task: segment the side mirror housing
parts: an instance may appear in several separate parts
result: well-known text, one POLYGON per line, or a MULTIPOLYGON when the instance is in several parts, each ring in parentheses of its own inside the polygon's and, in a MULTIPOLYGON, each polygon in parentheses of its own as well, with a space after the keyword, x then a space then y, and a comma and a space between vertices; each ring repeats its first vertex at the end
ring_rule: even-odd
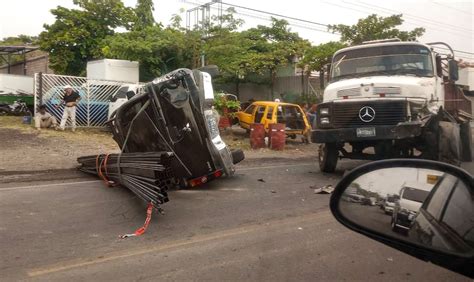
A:
POLYGON ((348 228, 422 260, 431 262, 469 277, 474 278, 474 242, 473 238, 474 226, 474 178, 467 172, 457 167, 444 163, 434 161, 411 159, 394 159, 372 162, 358 167, 343 177, 336 187, 330 199, 330 205, 331 211, 337 220, 348 228), (379 207, 364 205, 361 198, 374 198, 380 202, 386 201, 379 207), (394 198, 399 199, 396 204, 394 198))
POLYGON ((458 64, 457 63, 454 59, 450 59, 448 62, 449 74, 449 79, 453 81, 457 81, 459 78, 458 64))

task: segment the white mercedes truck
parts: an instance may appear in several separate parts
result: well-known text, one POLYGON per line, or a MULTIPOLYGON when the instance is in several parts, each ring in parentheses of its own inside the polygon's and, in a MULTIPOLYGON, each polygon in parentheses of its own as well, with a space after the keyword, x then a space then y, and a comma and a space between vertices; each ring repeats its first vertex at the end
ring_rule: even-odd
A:
POLYGON ((324 90, 323 103, 318 105, 316 125, 312 133, 313 142, 320 143, 319 152, 319 165, 322 172, 334 172, 339 159, 344 158, 370 160, 392 158, 423 158, 443 161, 456 164, 471 160, 471 128, 469 123, 472 118, 471 101, 464 95, 462 86, 458 85, 458 63, 450 46, 441 42, 423 44, 416 42, 403 42, 397 39, 368 42, 339 50, 333 56, 332 62, 326 69, 328 83, 324 90), (434 50, 447 50, 442 52, 434 50))

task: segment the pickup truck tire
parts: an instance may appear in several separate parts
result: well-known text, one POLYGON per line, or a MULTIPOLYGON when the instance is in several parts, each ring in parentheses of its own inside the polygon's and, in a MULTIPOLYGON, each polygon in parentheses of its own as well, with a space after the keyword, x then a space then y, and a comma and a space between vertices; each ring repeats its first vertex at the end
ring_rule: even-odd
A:
POLYGON ((320 144, 318 157, 320 170, 323 172, 330 173, 334 172, 337 165, 339 155, 339 151, 335 143, 326 143, 321 145, 320 144))

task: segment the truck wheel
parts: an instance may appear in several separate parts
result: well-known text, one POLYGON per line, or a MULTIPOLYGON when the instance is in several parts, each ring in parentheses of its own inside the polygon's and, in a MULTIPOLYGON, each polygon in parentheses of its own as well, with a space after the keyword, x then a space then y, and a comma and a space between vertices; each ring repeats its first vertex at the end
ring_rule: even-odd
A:
POLYGON ((461 149, 461 160, 465 162, 471 162, 472 160, 472 136, 470 122, 460 123, 460 129, 461 149))
POLYGON ((396 226, 396 224, 397 220, 395 216, 393 216, 391 222, 391 227, 394 232, 400 233, 400 231, 401 231, 399 227, 396 226))
POLYGON ((318 157, 320 170, 323 172, 330 173, 334 172, 337 164, 339 153, 339 151, 335 143, 327 143, 321 145, 320 144, 318 157))

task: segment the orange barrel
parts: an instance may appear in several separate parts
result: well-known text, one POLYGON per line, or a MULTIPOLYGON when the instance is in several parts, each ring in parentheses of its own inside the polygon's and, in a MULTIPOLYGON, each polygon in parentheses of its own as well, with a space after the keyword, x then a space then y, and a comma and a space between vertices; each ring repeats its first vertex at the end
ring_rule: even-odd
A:
POLYGON ((231 126, 231 125, 230 121, 228 117, 223 116, 219 118, 218 128, 222 130, 227 128, 231 126))
POLYGON ((265 147, 265 140, 264 142, 265 134, 265 129, 263 124, 257 123, 255 123, 250 125, 250 144, 252 149, 257 149, 265 147))
POLYGON ((270 148, 273 150, 283 150, 285 146, 286 137, 285 130, 286 125, 281 123, 277 123, 279 124, 270 124, 269 127, 269 136, 270 148))

